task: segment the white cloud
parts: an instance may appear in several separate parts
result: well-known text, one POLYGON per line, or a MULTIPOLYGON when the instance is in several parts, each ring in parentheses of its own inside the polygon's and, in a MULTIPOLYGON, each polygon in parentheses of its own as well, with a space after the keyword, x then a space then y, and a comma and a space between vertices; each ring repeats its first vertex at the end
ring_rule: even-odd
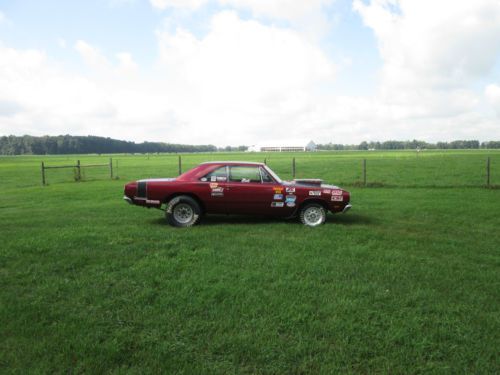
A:
POLYGON ((426 139, 447 139, 466 136, 485 139, 500 136, 500 130, 481 109, 483 95, 474 89, 476 81, 489 77, 500 55, 500 6, 496 0, 483 0, 459 2, 451 0, 432 1, 428 0, 415 1, 409 0, 373 0, 368 3, 355 0, 352 7, 361 15, 364 23, 374 31, 383 63, 378 94, 374 99, 386 123, 382 128, 394 130, 394 134, 410 134, 406 138, 421 134, 426 139))
MULTIPOLYGON (((210 32, 203 39, 198 39, 189 32, 179 29, 174 34, 159 32, 161 57, 171 85, 178 87, 179 92, 174 101, 179 118, 198 133, 230 141, 252 137, 258 132, 278 137, 284 130, 280 125, 282 116, 287 117, 307 106, 308 93, 320 84, 333 82, 335 67, 318 47, 293 30, 266 26, 254 21, 242 21, 235 13, 226 11, 213 16, 210 32)), ((190 132, 183 129, 176 136, 188 142, 190 132)))
POLYGON ((200 7, 209 0, 150 0, 151 5, 155 8, 162 10, 169 8, 186 8, 194 10, 200 7))
POLYGON ((58 38, 57 39, 57 43, 59 47, 65 49, 67 47, 67 43, 65 39, 61 37, 60 37, 58 38))
POLYGON ((110 66, 109 62, 106 58, 99 50, 99 49, 82 40, 78 40, 75 44, 74 48, 81 56, 84 60, 87 65, 94 68, 106 68, 110 66))
POLYGON ((2 120, 2 134, 30 134, 39 135, 48 133, 55 134, 65 133, 90 134, 89 130, 98 126, 99 118, 103 117, 103 107, 107 102, 106 95, 97 84, 83 77, 66 73, 58 67, 58 63, 50 60, 44 53, 36 50, 17 50, 0 46, 0 102, 9 103, 14 103, 10 115, 2 120))
POLYGON ((218 0, 223 5, 230 5, 239 8, 250 10, 254 15, 280 19, 286 19, 293 20, 300 19, 308 15, 320 13, 323 6, 332 4, 334 0, 310 0, 306 1, 300 0, 275 0, 271 1, 267 0, 218 0))
POLYGON ((494 109, 499 117, 500 117, 500 85, 491 84, 486 87, 485 91, 485 95, 489 103, 494 109))
POLYGON ((359 0, 355 0, 353 6, 361 15, 365 24, 372 28, 377 38, 380 52, 384 61, 383 78, 385 84, 401 87, 462 87, 478 77, 482 77, 491 71, 500 53, 500 6, 497 0, 483 0, 467 1, 441 0, 437 2, 432 0, 373 0, 368 5, 359 0))
POLYGON ((0 24, 5 23, 7 19, 3 12, 0 11, 0 24))
POLYGON ((131 54, 127 52, 121 52, 116 54, 117 60, 118 58, 119 64, 117 70, 122 73, 129 73, 137 71, 138 67, 136 63, 133 59, 131 54))

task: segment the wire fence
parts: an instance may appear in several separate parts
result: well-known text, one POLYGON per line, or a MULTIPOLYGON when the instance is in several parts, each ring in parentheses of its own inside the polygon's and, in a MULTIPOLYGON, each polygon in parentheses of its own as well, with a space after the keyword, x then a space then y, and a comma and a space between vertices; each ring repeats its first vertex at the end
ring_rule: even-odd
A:
POLYGON ((17 186, 43 185, 44 177, 46 185, 73 182, 122 180, 124 182, 144 178, 175 177, 205 161, 226 160, 235 160, 264 162, 284 180, 290 180, 294 178, 319 178, 329 183, 341 186, 380 187, 485 187, 496 188, 500 187, 500 152, 483 153, 454 153, 438 152, 421 155, 413 153, 379 153, 375 155, 350 153, 303 153, 299 154, 275 153, 215 153, 197 154, 113 155, 112 160, 107 156, 90 155, 80 156, 79 165, 74 156, 56 156, 44 158, 42 163, 41 157, 35 157, 0 159, 0 185, 17 186), (57 168, 61 166, 68 168, 57 168))

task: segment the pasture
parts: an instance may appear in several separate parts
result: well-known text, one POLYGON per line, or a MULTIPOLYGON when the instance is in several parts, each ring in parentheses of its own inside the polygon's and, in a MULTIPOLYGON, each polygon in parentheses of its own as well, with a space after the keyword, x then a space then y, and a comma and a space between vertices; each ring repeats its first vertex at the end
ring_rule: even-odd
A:
POLYGON ((296 156, 297 178, 318 177, 351 190, 353 209, 345 215, 329 215, 325 226, 308 229, 297 222, 255 217, 212 216, 190 230, 168 227, 161 211, 129 206, 122 201, 124 182, 140 178, 177 176, 177 155, 85 155, 0 157, 0 372, 5 373, 177 373, 194 374, 261 373, 284 374, 319 373, 500 373, 500 183, 500 152, 489 150, 470 151, 376 152, 324 152, 296 154, 227 153, 182 155, 183 171, 207 160, 264 160, 284 179, 291 179, 291 158, 296 156), (116 164, 112 181, 106 168, 83 169, 84 181, 74 183, 71 169, 48 170, 46 187, 41 186, 40 164, 61 165, 81 160, 82 165, 105 162, 111 157, 116 164), (491 158, 491 188, 485 188, 487 156, 491 158), (362 160, 367 159, 367 185, 362 187, 362 160))

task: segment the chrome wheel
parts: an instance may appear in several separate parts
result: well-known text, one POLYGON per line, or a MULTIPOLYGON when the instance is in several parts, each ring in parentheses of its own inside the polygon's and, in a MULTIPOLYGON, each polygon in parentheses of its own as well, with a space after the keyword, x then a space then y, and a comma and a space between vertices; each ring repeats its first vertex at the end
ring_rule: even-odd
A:
POLYGON ((173 215, 176 221, 177 221, 182 224, 186 224, 193 220, 194 212, 192 208, 189 204, 185 203, 179 203, 174 207, 173 211, 173 215))
POLYGON ((316 226, 321 224, 325 221, 326 215, 324 208, 318 205, 312 205, 305 208, 302 213, 301 218, 303 223, 308 226, 316 226))

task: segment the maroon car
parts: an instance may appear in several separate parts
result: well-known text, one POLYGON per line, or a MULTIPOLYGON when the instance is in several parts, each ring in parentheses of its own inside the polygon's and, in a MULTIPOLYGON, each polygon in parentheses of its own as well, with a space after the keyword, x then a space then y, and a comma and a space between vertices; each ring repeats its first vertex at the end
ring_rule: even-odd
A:
POLYGON ((188 227, 197 223, 203 214, 240 214, 271 215, 285 218, 299 216, 302 223, 308 226, 316 226, 325 222, 327 210, 333 213, 349 211, 350 193, 336 186, 323 184, 321 179, 296 179, 292 181, 282 181, 266 164, 253 162, 233 162, 221 161, 203 163, 175 178, 145 179, 126 184, 124 199, 130 204, 161 209, 164 204, 166 217, 171 226, 188 227))

